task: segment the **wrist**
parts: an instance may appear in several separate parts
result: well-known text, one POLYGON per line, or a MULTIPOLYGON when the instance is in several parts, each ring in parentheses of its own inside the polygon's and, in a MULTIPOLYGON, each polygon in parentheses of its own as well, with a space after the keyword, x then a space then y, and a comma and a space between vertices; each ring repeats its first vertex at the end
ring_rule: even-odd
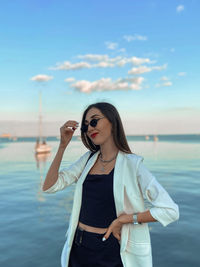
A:
POLYGON ((132 223, 133 221, 132 214, 123 214, 119 216, 118 219, 121 224, 132 223))
POLYGON ((142 224, 138 218, 139 213, 134 213, 132 216, 133 221, 131 222, 135 225, 142 224))

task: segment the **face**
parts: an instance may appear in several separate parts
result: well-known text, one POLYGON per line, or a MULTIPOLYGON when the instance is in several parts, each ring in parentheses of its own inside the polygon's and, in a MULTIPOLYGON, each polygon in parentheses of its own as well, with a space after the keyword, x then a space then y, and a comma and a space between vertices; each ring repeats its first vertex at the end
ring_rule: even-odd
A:
POLYGON ((87 135, 95 145, 101 145, 108 141, 108 140, 112 138, 112 134, 111 129, 112 129, 112 125, 107 118, 103 115, 99 109, 95 108, 91 108, 87 113, 85 119, 85 125, 88 125, 88 130, 86 133, 87 135), (96 126, 91 126, 89 123, 94 119, 99 119, 97 122, 96 126))

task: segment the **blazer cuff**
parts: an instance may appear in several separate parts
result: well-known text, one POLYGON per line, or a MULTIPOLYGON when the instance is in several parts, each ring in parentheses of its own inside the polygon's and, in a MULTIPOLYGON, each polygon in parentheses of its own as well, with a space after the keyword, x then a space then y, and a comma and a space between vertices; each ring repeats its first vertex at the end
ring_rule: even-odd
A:
POLYGON ((173 222, 179 219, 179 213, 178 204, 177 206, 174 202, 174 206, 173 209, 165 208, 163 208, 153 207, 149 210, 153 218, 162 224, 164 227, 173 222))
POLYGON ((48 194, 55 193, 56 193, 58 189, 59 177, 55 184, 46 190, 43 190, 44 193, 50 193, 48 194))

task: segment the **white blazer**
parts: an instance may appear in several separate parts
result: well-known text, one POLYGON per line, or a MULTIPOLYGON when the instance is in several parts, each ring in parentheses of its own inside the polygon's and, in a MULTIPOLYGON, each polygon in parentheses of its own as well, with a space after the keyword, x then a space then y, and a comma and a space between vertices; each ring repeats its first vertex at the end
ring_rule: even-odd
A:
MULTIPOLYGON (((154 176, 149 172, 142 162, 143 161, 143 157, 133 154, 127 154, 119 151, 116 160, 114 171, 114 177, 113 186, 114 198, 117 216, 118 216, 124 213, 128 214, 132 214, 136 212, 141 212, 145 211, 144 199, 147 199, 152 205, 150 212, 152 216, 164 226, 179 219, 179 210, 177 206, 163 187, 158 182, 154 176)), ((88 173, 96 161, 99 151, 92 156, 88 162, 87 161, 91 152, 88 151, 77 161, 73 164, 59 172, 59 176, 57 182, 50 188, 43 192, 48 193, 54 193, 63 189, 75 182, 76 186, 74 196, 73 206, 68 229, 66 234, 67 238, 61 256, 61 267, 68 267, 69 257, 76 229, 78 223, 81 206, 82 196, 82 185, 88 173)), ((148 226, 148 224, 144 223, 140 225, 133 225, 131 222, 123 225, 121 230, 120 253, 124 267, 152 267, 152 261, 151 244, 148 226)))

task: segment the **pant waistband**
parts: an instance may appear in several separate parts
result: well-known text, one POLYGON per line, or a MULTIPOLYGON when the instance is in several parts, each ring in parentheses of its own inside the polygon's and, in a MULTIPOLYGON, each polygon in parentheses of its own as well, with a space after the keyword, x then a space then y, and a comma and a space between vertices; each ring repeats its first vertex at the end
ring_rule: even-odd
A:
POLYGON ((76 232, 80 232, 79 233, 83 232, 88 235, 92 235, 95 236, 93 235, 100 236, 104 236, 106 232, 105 230, 105 232, 101 234, 101 233, 90 232, 83 229, 82 227, 78 226, 77 227, 76 232))

